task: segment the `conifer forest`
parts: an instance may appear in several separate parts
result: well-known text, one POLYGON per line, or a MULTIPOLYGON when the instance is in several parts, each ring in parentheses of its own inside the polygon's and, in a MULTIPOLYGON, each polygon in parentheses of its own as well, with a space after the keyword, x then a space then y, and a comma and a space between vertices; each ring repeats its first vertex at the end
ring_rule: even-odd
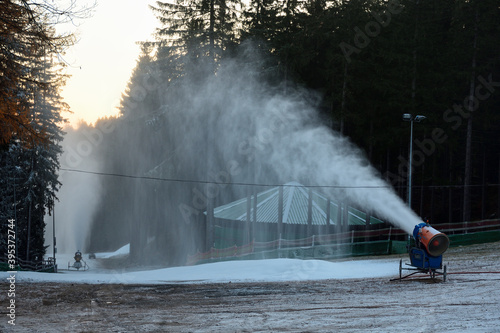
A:
MULTIPOLYGON (((77 128, 65 127, 64 115, 70 108, 59 95, 66 79, 61 54, 76 41, 74 37, 55 34, 56 18, 82 14, 36 4, 52 3, 20 0, 0 0, 0 207, 1 235, 7 234, 8 219, 16 219, 19 258, 40 261, 47 251, 44 236, 47 216, 51 215, 66 177, 85 171, 96 183, 96 202, 89 214, 91 222, 85 248, 100 252, 130 242, 132 257, 163 252, 166 265, 183 264, 186 254, 209 248, 206 232, 214 232, 204 223, 213 208, 262 190, 259 186, 297 181, 306 186, 329 186, 301 169, 310 165, 308 160, 283 173, 292 157, 273 158, 274 152, 301 136, 306 130, 320 126, 340 137, 368 165, 372 165, 375 175, 387 182, 404 202, 408 200, 410 136, 412 130, 412 209, 435 224, 500 218, 500 3, 495 0, 248 0, 189 0, 159 1, 150 8, 157 17, 157 28, 151 40, 140 42, 142 52, 120 101, 119 116, 99 119, 95 124, 82 124, 77 128), (272 104, 284 113, 286 140, 273 139, 282 129, 268 133, 269 140, 251 134, 272 104), (287 109, 300 110, 301 126, 287 115, 287 109), (212 181, 219 185, 210 194, 212 181), (409 113, 411 122, 402 118, 409 113)), ((0 253, 7 253, 6 237, 0 239, 0 253)), ((309 141, 323 146, 322 136, 310 136, 309 141)), ((334 168, 349 168, 349 164, 330 166, 334 168)), ((350 179, 339 179, 340 184, 349 184, 350 179)), ((61 225, 65 216, 56 215, 61 225)), ((319 159, 323 150, 312 156, 319 159)))

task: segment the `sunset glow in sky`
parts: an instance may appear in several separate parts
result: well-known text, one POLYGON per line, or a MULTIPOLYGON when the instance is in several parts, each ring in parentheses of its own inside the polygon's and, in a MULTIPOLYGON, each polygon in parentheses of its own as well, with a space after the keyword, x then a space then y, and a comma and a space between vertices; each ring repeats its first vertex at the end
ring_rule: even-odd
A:
MULTIPOLYGON (((77 21, 78 26, 67 28, 74 32, 77 37, 77 44, 70 48, 63 58, 69 64, 65 72, 71 75, 62 91, 63 99, 68 103, 73 114, 63 114, 74 126, 80 120, 84 120, 89 123, 95 122, 98 118, 117 114, 120 98, 126 87, 133 69, 140 53, 140 46, 135 43, 139 41, 152 40, 154 31, 159 23, 147 5, 156 3, 152 0, 98 0, 92 16, 89 18, 77 21)), ((85 3, 94 3, 90 0, 78 1, 79 6, 85 3)))

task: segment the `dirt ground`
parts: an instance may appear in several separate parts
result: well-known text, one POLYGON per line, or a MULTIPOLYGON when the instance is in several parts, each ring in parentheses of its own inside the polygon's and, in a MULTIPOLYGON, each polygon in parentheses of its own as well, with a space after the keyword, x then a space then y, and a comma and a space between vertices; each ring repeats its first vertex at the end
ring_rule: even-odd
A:
POLYGON ((389 282, 389 278, 309 281, 278 283, 173 284, 147 285, 44 283, 19 283, 16 287, 16 326, 9 325, 4 305, 7 301, 5 293, 0 294, 1 311, 0 328, 1 332, 500 332, 500 274, 455 274, 500 271, 499 249, 500 242, 449 249, 444 255, 449 272, 446 283, 440 280, 435 282, 427 278, 389 282))

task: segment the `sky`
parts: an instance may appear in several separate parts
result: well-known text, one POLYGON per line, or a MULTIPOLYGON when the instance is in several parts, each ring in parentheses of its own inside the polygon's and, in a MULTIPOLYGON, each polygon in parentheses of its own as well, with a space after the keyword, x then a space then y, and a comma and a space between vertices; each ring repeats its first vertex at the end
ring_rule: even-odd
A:
MULTIPOLYGON (((140 46, 135 42, 153 39, 152 35, 159 23, 147 5, 156 3, 152 0, 97 0, 97 4, 90 18, 81 19, 72 24, 60 28, 66 31, 73 31, 77 37, 77 43, 69 49, 63 58, 68 65, 66 71, 70 76, 61 94, 73 113, 63 115, 75 126, 81 119, 91 124, 101 117, 116 115, 121 95, 125 90, 131 74, 140 53, 140 46)), ((78 6, 93 3, 93 0, 78 0, 78 6)))

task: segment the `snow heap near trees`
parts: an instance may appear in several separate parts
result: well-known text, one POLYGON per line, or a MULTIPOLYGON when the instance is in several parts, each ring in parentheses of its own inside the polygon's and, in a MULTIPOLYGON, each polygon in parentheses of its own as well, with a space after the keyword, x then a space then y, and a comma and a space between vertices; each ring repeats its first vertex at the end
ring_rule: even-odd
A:
MULTIPOLYGON (((153 270, 133 271, 113 270, 98 268, 98 262, 85 259, 90 266, 90 270, 85 272, 60 270, 59 274, 53 274, 30 272, 17 272, 17 280, 25 282, 50 282, 97 283, 142 284, 175 283, 217 283, 240 282, 273 282, 342 279, 369 278, 393 277, 398 275, 399 259, 353 260, 334 262, 319 260, 282 259, 252 260, 237 260, 190 266, 173 267, 153 270)), ((97 253, 96 258, 114 258, 125 255, 128 250, 128 245, 112 253, 97 253)), ((60 268, 64 267, 64 259, 70 255, 58 259, 60 268)), ((8 278, 7 272, 0 272, 0 278, 8 278)))

